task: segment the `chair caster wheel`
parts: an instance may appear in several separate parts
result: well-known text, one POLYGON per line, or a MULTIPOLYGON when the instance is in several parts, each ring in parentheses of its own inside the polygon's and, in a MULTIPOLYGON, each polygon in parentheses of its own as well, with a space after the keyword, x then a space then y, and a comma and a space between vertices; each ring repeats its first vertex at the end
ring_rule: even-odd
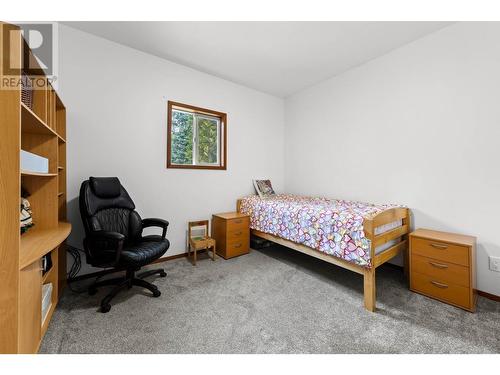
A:
POLYGON ((92 296, 96 294, 97 293, 97 289, 93 287, 89 287, 88 290, 88 294, 92 296))
POLYGON ((101 307, 101 311, 102 313, 106 313, 110 311, 111 307, 111 305, 109 304, 102 304, 101 307))
POLYGON ((153 297, 159 297, 161 294, 162 293, 158 290, 154 290, 153 293, 153 297))
POLYGON ((159 274, 160 277, 166 277, 167 275, 167 273, 166 272, 162 270, 159 274))

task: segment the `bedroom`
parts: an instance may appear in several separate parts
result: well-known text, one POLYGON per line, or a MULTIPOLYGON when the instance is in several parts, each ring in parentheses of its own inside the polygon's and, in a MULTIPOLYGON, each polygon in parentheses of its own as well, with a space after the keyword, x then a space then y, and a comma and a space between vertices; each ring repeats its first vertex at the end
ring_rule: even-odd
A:
POLYGON ((7 22, 25 17, 21 14, 4 18, 2 62, 23 55, 11 45, 24 45, 16 27, 23 28, 27 56, 35 55, 50 84, 33 89, 25 101, 25 86, 5 88, 11 83, 2 80, 2 139, 9 139, 2 151, 2 181, 13 181, 0 186, 3 202, 0 274, 7 275, 2 290, 2 353, 118 354, 147 353, 219 354, 280 353, 365 354, 394 353, 498 354, 500 350, 500 248, 496 218, 500 180, 495 169, 499 158, 500 22, 433 21, 365 21, 289 22, 89 21, 64 14, 51 22, 7 22), (19 148, 48 161, 47 172, 26 172, 19 148), (51 65, 32 40, 32 29, 53 41, 51 65), (18 233, 19 190, 34 225, 18 233), (44 293, 50 281, 48 313, 44 313, 44 293), (154 272, 142 279, 139 272, 154 272))

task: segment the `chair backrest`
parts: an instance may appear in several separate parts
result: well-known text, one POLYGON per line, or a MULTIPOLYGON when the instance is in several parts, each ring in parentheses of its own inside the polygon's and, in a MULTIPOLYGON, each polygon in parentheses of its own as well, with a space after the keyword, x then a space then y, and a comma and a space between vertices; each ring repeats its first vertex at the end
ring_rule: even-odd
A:
POLYGON ((207 220, 203 220, 201 221, 197 221, 189 222, 188 225, 188 239, 190 240, 194 240, 201 239, 201 238, 209 236, 209 221, 207 220))
POLYGON ((118 177, 90 177, 89 180, 84 181, 81 186, 79 200, 80 212, 87 237, 93 232, 103 230, 117 232, 122 234, 126 237, 126 241, 142 236, 142 219, 136 211, 134 203, 127 192, 120 183, 118 177))

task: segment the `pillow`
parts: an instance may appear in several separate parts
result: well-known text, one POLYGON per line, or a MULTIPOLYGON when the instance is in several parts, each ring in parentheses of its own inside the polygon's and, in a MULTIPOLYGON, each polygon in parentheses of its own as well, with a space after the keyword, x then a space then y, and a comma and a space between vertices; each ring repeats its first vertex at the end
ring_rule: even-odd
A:
POLYGON ((275 195, 275 193, 272 187, 271 181, 269 180, 254 180, 253 182, 256 191, 261 198, 269 197, 270 196, 275 195))

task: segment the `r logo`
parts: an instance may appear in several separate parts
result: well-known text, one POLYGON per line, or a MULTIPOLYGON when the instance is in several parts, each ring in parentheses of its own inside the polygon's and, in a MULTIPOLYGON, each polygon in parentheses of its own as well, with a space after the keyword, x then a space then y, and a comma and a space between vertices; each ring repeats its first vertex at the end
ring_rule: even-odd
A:
POLYGON ((3 46, 5 51, 10 51, 14 53, 19 50, 12 42, 20 40, 16 34, 20 32, 24 39, 29 49, 22 45, 22 66, 17 66, 14 62, 19 59, 8 59, 4 60, 4 74, 9 75, 19 75, 21 70, 26 74, 33 76, 44 75, 40 68, 44 71, 46 76, 52 76, 54 73, 54 47, 53 42, 54 38, 53 23, 19 23, 20 30, 9 27, 11 25, 4 25, 4 31, 3 46), (28 53, 31 48, 32 54, 28 53))

